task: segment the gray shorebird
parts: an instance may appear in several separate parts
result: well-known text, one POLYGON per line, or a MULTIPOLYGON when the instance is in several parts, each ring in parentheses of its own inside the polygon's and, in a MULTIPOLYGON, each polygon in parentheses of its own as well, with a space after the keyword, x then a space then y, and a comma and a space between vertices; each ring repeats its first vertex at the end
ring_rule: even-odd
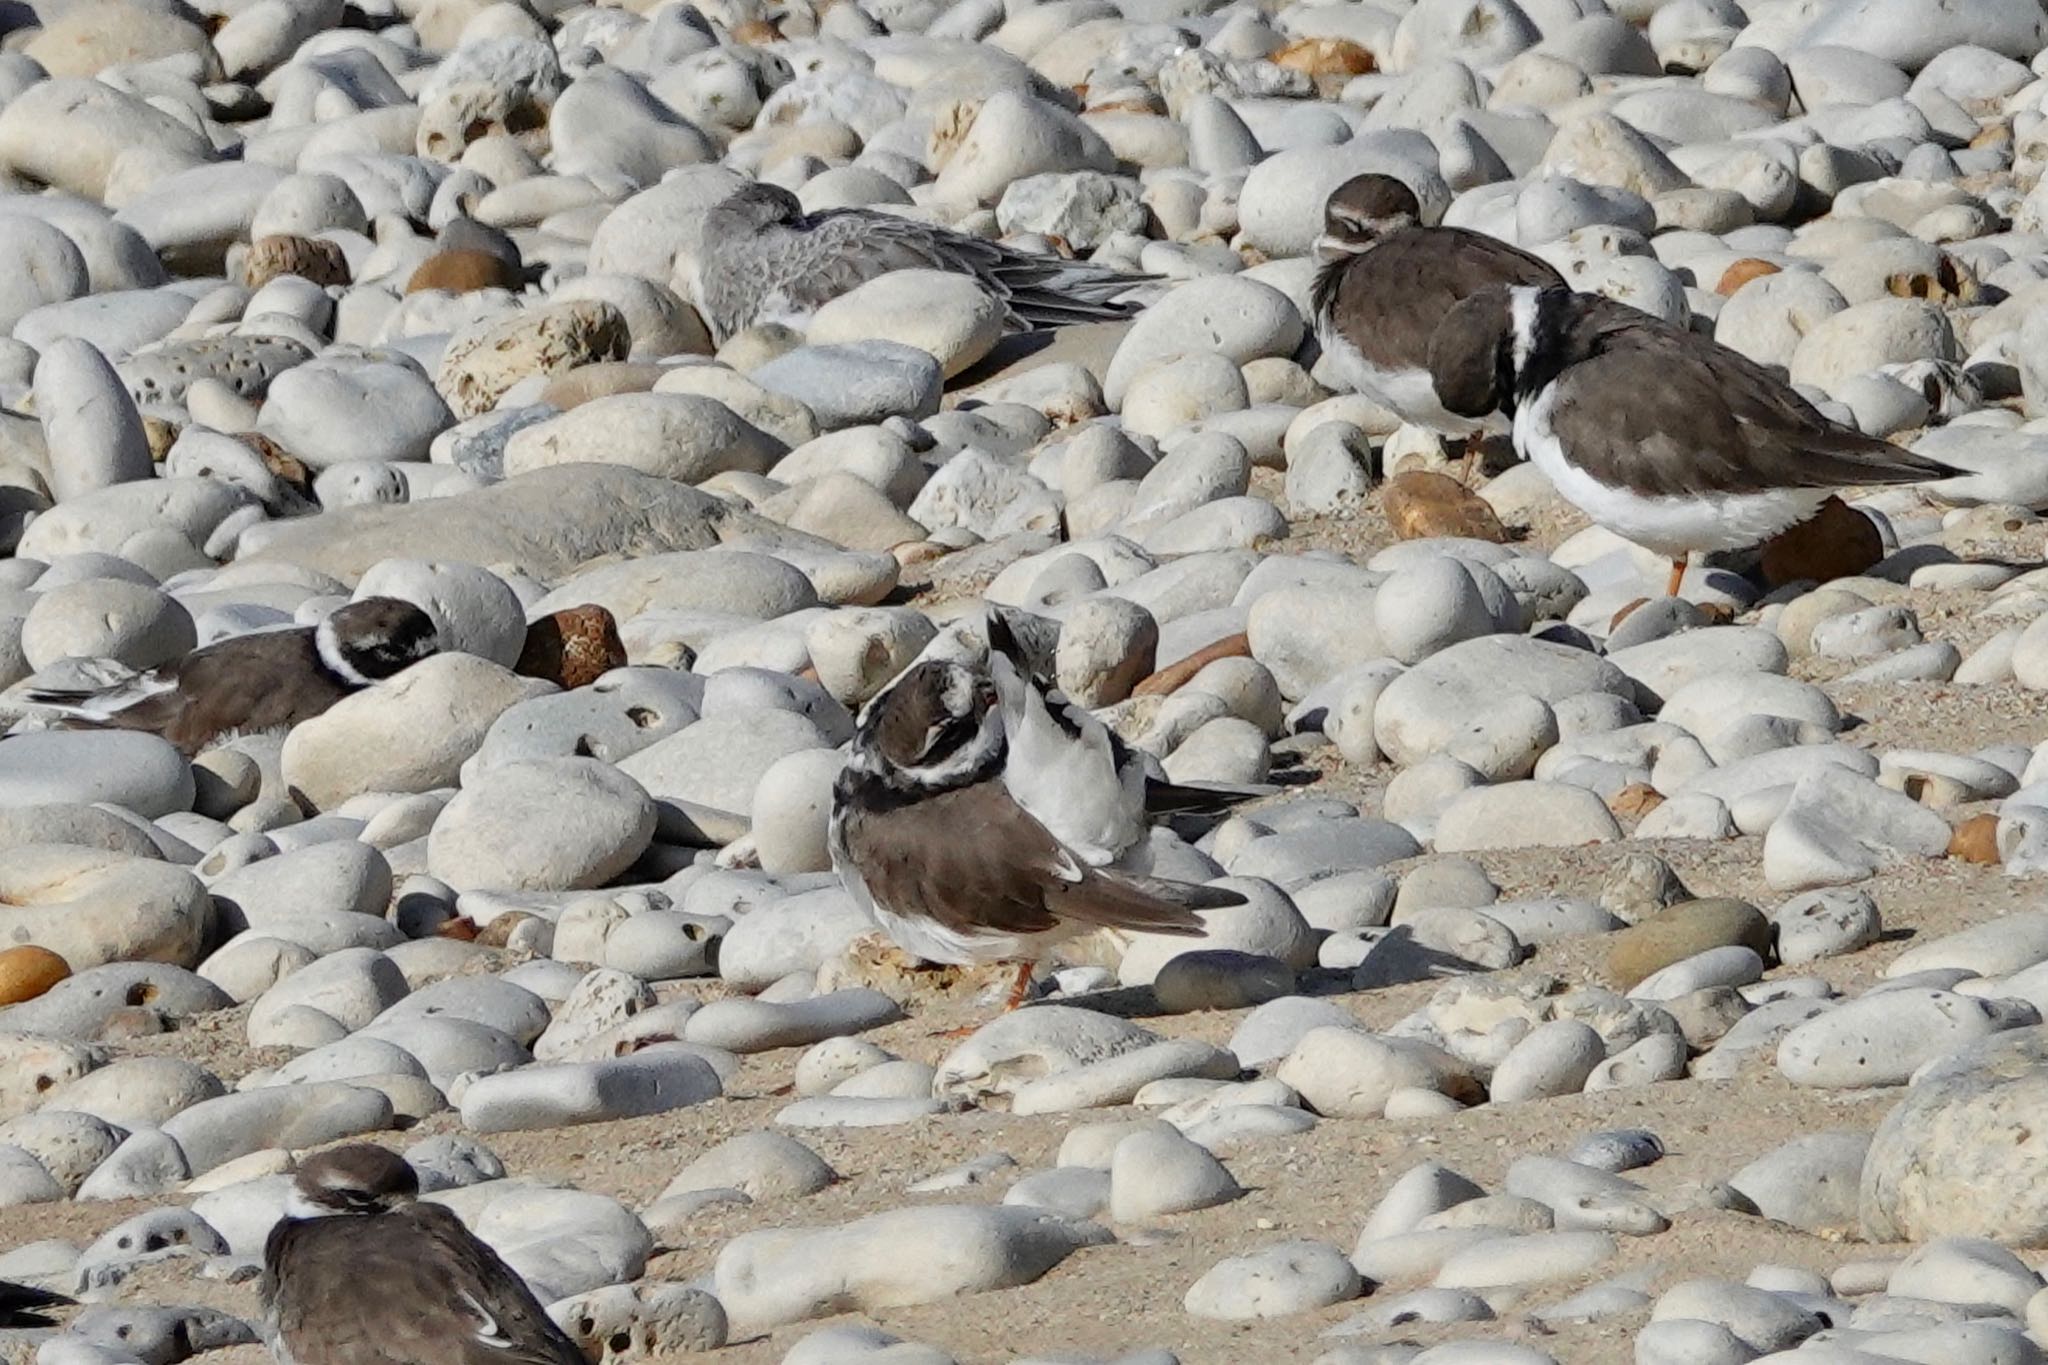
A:
POLYGON ((938 964, 1012 962, 1020 969, 1007 1005, 1022 1003, 1035 963, 1064 939, 1102 928, 1190 936, 1204 934, 1200 912, 1244 903, 1235 891, 1135 875, 1097 866, 1065 844, 1015 798, 1004 777, 1010 753, 996 687, 988 677, 956 662, 927 661, 911 666, 862 712, 847 764, 835 783, 828 839, 834 865, 851 894, 905 953, 938 964))
POLYGON ((1410 423, 1460 444, 1468 476, 1479 437, 1504 430, 1506 423, 1492 413, 1456 413, 1440 402, 1430 381, 1429 346, 1438 324, 1455 303, 1493 285, 1563 285, 1562 275, 1547 262, 1507 242, 1462 228, 1422 225, 1420 200, 1406 183, 1385 174, 1363 174, 1343 183, 1326 200, 1324 232, 1315 245, 1319 266, 1311 294, 1317 340, 1347 383, 1410 423))
POLYGON ((1765 368, 1703 336, 1600 296, 1554 287, 1483 290, 1449 310, 1430 350, 1434 387, 1452 413, 1478 414, 1501 408, 1512 414, 1515 448, 1548 476, 1559 493, 1599 524, 1673 561, 1667 594, 1676 595, 1691 553, 1751 547, 1813 516, 1830 494, 1847 488, 1929 482, 1965 472, 1831 421, 1765 368))
POLYGON ((697 301, 714 340, 720 343, 755 322, 780 322, 802 328, 820 306, 881 275, 906 268, 933 269, 970 275, 1006 304, 1006 330, 1025 331, 1134 316, 1136 306, 1117 301, 1116 296, 1151 277, 1127 275, 1097 264, 1034 253, 895 215, 859 208, 828 209, 806 214, 796 196, 776 185, 756 181, 738 189, 706 215, 694 283, 697 301))
POLYGON ((370 1144, 351 1144, 315 1154, 300 1164, 285 1218, 273 1228, 266 1242, 261 1288, 267 1338, 280 1365, 589 1365, 582 1351, 548 1315, 521 1277, 441 1205, 417 1201, 418 1176, 397 1154, 370 1144))
POLYGON ((324 712, 343 697, 399 672, 438 649, 437 629, 423 610, 400 599, 375 597, 341 606, 317 626, 258 631, 225 639, 99 691, 33 690, 23 699, 50 710, 55 728, 131 729, 158 733, 189 756, 228 736, 284 729, 324 712))

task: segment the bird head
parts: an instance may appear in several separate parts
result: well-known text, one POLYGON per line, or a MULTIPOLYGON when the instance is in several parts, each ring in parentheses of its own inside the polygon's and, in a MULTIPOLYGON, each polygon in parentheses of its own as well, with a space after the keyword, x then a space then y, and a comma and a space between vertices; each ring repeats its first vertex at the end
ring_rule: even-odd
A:
POLYGON ((1420 225, 1422 213, 1420 202, 1412 188, 1396 177, 1369 172, 1352 178, 1332 192, 1325 204, 1323 233, 1314 246, 1317 257, 1324 262, 1363 252, 1391 233, 1420 225))
POLYGON ((854 760, 875 772, 898 775, 920 785, 944 787, 978 779, 1003 758, 1004 743, 994 683, 987 674, 952 661, 926 660, 911 667, 867 705, 854 740, 854 760))
POLYGON ((287 1204, 287 1215, 296 1218, 375 1214, 417 1197, 420 1189, 417 1174, 403 1158, 380 1145, 357 1143, 333 1148, 308 1157, 298 1168, 287 1204))

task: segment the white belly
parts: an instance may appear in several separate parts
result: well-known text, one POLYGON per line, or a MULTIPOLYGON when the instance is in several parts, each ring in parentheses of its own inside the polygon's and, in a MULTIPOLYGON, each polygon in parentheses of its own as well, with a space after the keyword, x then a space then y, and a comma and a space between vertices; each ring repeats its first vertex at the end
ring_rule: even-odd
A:
POLYGON ((1602 483, 1569 462, 1548 418, 1557 390, 1549 385, 1517 411, 1512 430, 1517 451, 1542 470, 1561 494, 1599 524, 1648 549, 1674 559, 1693 553, 1751 547, 1811 517, 1828 495, 1827 489, 1782 489, 1750 494, 1720 494, 1700 496, 1647 496, 1602 483))
POLYGON ((1356 392, 1370 398, 1406 421, 1446 437, 1462 437, 1490 428, 1498 431, 1503 424, 1496 419, 1471 419, 1451 413, 1440 403, 1427 367, 1389 368, 1373 364, 1352 344, 1332 328, 1318 326, 1318 339, 1339 376, 1356 392))

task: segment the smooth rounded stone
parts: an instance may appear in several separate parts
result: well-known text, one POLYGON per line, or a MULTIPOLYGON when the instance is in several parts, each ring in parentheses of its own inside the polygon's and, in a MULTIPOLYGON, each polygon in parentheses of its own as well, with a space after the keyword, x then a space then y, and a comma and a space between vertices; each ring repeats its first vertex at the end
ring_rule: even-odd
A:
POLYGON ((1483 1227, 1503 1232, 1522 1233, 1551 1230, 1555 1222, 1555 1214, 1549 1205, 1520 1196, 1502 1194, 1481 1196, 1458 1204, 1446 1211, 1426 1217, 1418 1226, 1422 1231, 1446 1227, 1483 1227))
POLYGON ((913 661, 937 634, 937 627, 923 613, 903 608, 852 608, 821 616, 805 630, 805 644, 818 680, 829 694, 851 707, 866 702, 913 661))
POLYGON ((1771 914, 1779 962, 1789 966, 1847 954, 1876 942, 1883 928, 1876 904, 1867 892, 1855 888, 1815 890, 1790 899, 1771 914))
POLYGON ((681 393, 623 393, 591 400, 549 420, 514 433, 505 446, 504 467, 508 478, 554 466, 600 463, 620 465, 677 482, 695 484, 727 472, 765 473, 780 453, 779 444, 714 399, 681 393))
POLYGON ((667 554, 641 556, 592 568, 576 575, 534 605, 535 612, 550 612, 588 603, 603 606, 622 622, 645 612, 665 610, 709 611, 756 620, 768 620, 819 605, 818 591, 796 566, 767 554, 744 550, 732 552, 683 551, 667 554))
POLYGON ((1996 1033, 2037 1023, 2039 1014, 2023 1002, 1981 1000, 1926 987, 1908 987, 1873 993, 1844 1003, 1790 1030, 1778 1044, 1778 1069, 1795 1084, 1836 1089, 1905 1084, 1921 1065, 1996 1033))
POLYGON ((233 932, 251 930, 323 951, 322 919, 339 914, 381 920, 392 896, 391 868, 381 851, 347 840, 332 840, 255 861, 219 876, 208 888, 223 928, 233 932))
POLYGON ((1703 990, 1747 985, 1762 978, 1764 967, 1762 959, 1753 949, 1743 945, 1729 945, 1708 949, 1662 968, 1629 989, 1630 999, 1662 1002, 1681 999, 1703 990))
POLYGON ((156 844, 134 823, 97 806, 66 802, 0 808, 0 843, 10 847, 34 844, 64 844, 95 848, 138 857, 152 858, 161 856, 156 844))
MULTIPOLYGON (((0 942, 36 944, 62 956, 75 973, 107 963, 148 960, 196 966, 212 928, 213 912, 204 887, 188 871, 158 861, 75 845, 26 845, 0 852, 0 942)), ((6 741, 11 749, 22 737, 6 741)))
POLYGON ((1358 1297, 1363 1286, 1359 1273, 1339 1249, 1324 1242, 1304 1239, 1279 1243, 1248 1254, 1227 1258, 1203 1274, 1187 1291, 1183 1299, 1183 1309, 1197 1317, 1233 1321, 1249 1321, 1310 1311, 1358 1297))
POLYGON ((361 1029, 407 993, 407 985, 396 964, 379 951, 357 947, 325 956, 288 976, 257 999, 246 1022, 250 1044, 264 1046, 290 1043, 288 1012, 299 1009, 315 1009, 348 1030, 361 1029))
POLYGON ((1118 983, 1127 986, 1152 985, 1168 962, 1188 952, 1225 950, 1277 959, 1293 968, 1306 968, 1314 963, 1314 935, 1285 892, 1256 879, 1233 876, 1216 882, 1218 888, 1235 891, 1246 899, 1243 905, 1203 912, 1204 937, 1130 933, 1118 969, 1118 983))
POLYGON ((841 1036, 825 1040, 806 1050, 796 1062, 794 1088, 798 1095, 808 1097, 830 1093, 842 1083, 866 1071, 894 1060, 894 1056, 867 1040, 841 1036))
POLYGON ((1989 1239, 1969 1237, 1943 1237, 1913 1251, 1893 1270, 1886 1292, 1893 1297, 1967 1306, 2000 1308, 2015 1315, 2025 1314, 2041 1287, 2041 1277, 2009 1249, 1989 1239))
POLYGON ((1151 988, 1160 1008, 1173 1013, 1248 1008, 1292 993, 1297 982, 1293 970, 1285 963, 1264 955, 1226 950, 1205 950, 1179 955, 1169 960, 1154 977, 1151 988))
POLYGON ((461 1090, 459 1106, 465 1127, 481 1133, 561 1127, 666 1112, 717 1098, 723 1091, 716 1071, 694 1052, 660 1046, 607 1061, 539 1064, 513 1071, 478 1077, 461 1090))
POLYGON ((1769 1352, 1790 1349, 1822 1329, 1823 1320, 1790 1298, 1729 1280, 1697 1279, 1675 1284, 1657 1299, 1650 1316, 1653 1323, 1677 1320, 1719 1323, 1756 1352, 1769 1352))
POLYGON ((478 768, 518 759, 569 757, 580 752, 612 764, 697 720, 703 698, 703 681, 694 675, 660 668, 630 667, 611 670, 591 685, 566 692, 542 694, 506 709, 492 724, 474 761, 478 768))
POLYGON ((386 353, 321 356, 283 372, 271 381, 259 421, 259 431, 316 472, 349 461, 425 461, 432 438, 456 420, 433 385, 417 366, 386 353))
POLYGON ((2021 971, 2048 959, 2048 912, 2024 911, 1983 923, 1915 945, 1889 963, 1881 974, 1890 980, 1932 970, 1959 969, 1973 976, 1998 977, 2021 971))
POLYGON ((159 1130, 176 1144, 193 1174, 201 1174, 229 1161, 266 1148, 309 1148, 393 1127, 392 1102, 379 1091, 344 1083, 324 1082, 275 1086, 227 1094, 201 1102, 167 1119, 159 1130))
POLYGON ((827 1328, 807 1335, 781 1358, 781 1365, 853 1365, 857 1362, 871 1362, 875 1365, 959 1365, 954 1356, 938 1348, 907 1341, 873 1327, 855 1326, 827 1328))
POLYGON ((41 1092, 44 1109, 86 1114, 113 1126, 129 1130, 156 1127, 175 1114, 225 1092, 219 1078, 195 1063, 170 1057, 137 1057, 120 1059, 68 1081, 57 1082, 41 1092))
POLYGON ((1618 1250, 1611 1234, 1595 1231, 1554 1231, 1491 1237, 1451 1253, 1434 1276, 1435 1287, 1482 1290, 1538 1284, 1579 1277, 1611 1259, 1618 1250))
POLYGON ((11 736, 0 751, 0 807, 40 806, 52 803, 107 804, 149 819, 192 808, 195 788, 191 766, 177 750, 161 738, 140 731, 33 731, 11 736))
POLYGON ((628 868, 649 846, 656 824, 654 802, 637 782, 597 758, 545 758, 501 764, 478 773, 440 814, 428 839, 428 872, 459 892, 477 890, 558 891, 601 886, 628 868))
MULTIPOLYGON (((1228 1052, 1194 1040, 1163 1040, 1084 1063, 1021 1084, 1011 1096, 1011 1112, 1023 1115, 1127 1104, 1147 1085, 1166 1078, 1193 1076, 1227 1080, 1235 1078, 1240 1069, 1239 1061, 1228 1052)), ((947 1068, 942 1068, 938 1085, 946 1084, 947 1068)))
POLYGON ((30 666, 41 670, 68 658, 108 658, 135 669, 150 669, 186 654, 198 643, 191 615, 174 598, 153 587, 114 579, 100 579, 57 586, 38 594, 21 627, 21 648, 30 666))
POLYGON ((741 1134, 707 1151, 682 1169, 662 1190, 661 1200, 694 1191, 729 1188, 739 1190, 754 1200, 800 1198, 826 1188, 838 1179, 836 1171, 810 1148, 785 1134, 765 1130, 741 1134))
POLYGON ((473 974, 448 977, 417 987, 385 1010, 380 1019, 388 1028, 403 1020, 427 1017, 451 1017, 488 1025, 529 1044, 539 1037, 550 1021, 548 1002, 534 992, 501 976, 473 974))
POLYGON ((812 316, 806 336, 811 346, 883 340, 926 352, 937 361, 945 378, 951 378, 981 361, 1004 335, 1003 309, 995 297, 968 276, 940 270, 907 269, 889 272, 827 302, 812 316))
POLYGON ((1872 1140, 1870 1134, 1857 1132, 1831 1132, 1803 1135, 1757 1158, 1727 1178, 1730 1186, 1755 1208, 1761 1216, 1817 1235, 1837 1236, 1855 1233, 1859 1225, 1859 1189, 1865 1159, 1872 1140))
POLYGON ((96 489, 152 477, 154 469, 142 421, 119 376, 98 347, 75 337, 62 339, 41 353, 35 368, 34 399, 48 453, 51 494, 61 501, 96 489))
POLYGON ((316 809, 329 809, 362 792, 422 792, 456 784, 461 763, 479 748, 491 724, 515 703, 550 691, 550 684, 513 674, 500 666, 467 654, 439 654, 424 660, 390 680, 347 697, 322 714, 294 727, 285 741, 282 760, 284 780, 316 809))
POLYGON ((1687 1039, 1682 1035, 1656 1034, 1629 1045, 1596 1066, 1587 1078, 1585 1088, 1588 1092, 1652 1084, 1661 1081, 1677 1079, 1685 1075, 1688 1058, 1687 1039))
POLYGON ((1824 319, 1800 341, 1790 360, 1789 373, 1792 383, 1810 385, 1832 393, 1847 379, 1891 364, 1927 360, 1955 361, 1959 358, 1955 336, 1945 314, 1929 303, 1914 299, 1882 298, 1855 304, 1824 319))
POLYGON ((1374 712, 1374 733, 1382 751, 1404 767, 1445 749, 1474 716, 1485 715, 1511 697, 1532 697, 1548 705, 1591 691, 1627 696, 1633 685, 1621 671, 1596 656, 1538 640, 1508 636, 1484 636, 1439 650, 1389 684, 1374 712))
POLYGON ((1402 827, 1380 820, 1339 818, 1318 820, 1295 829, 1253 840, 1227 862, 1229 872, 1238 879, 1266 879, 1290 893, 1337 873, 1372 869, 1420 854, 1421 848, 1402 827))
POLYGON ((1634 1349, 1637 1365, 1743 1365, 1757 1358, 1757 1351, 1722 1324, 1698 1319, 1675 1319, 1647 1324, 1636 1336, 1634 1349))
POLYGON ((1077 1249, 1109 1241, 1107 1230, 1031 1208, 941 1205, 893 1210, 829 1228, 759 1230, 734 1237, 719 1253, 713 1273, 713 1288, 739 1330, 750 1333, 835 1312, 863 1311, 941 1301, 962 1295, 1032 1283, 1077 1249))
POLYGON ((868 1070, 841 1083, 832 1092, 834 1096, 862 1099, 925 1099, 930 1097, 932 1081, 936 1073, 935 1068, 923 1063, 906 1060, 894 1060, 868 1070))
POLYGON ((372 1022, 363 1034, 395 1042, 423 1065, 431 1082, 446 1093, 454 1090, 457 1079, 469 1073, 494 1072, 528 1065, 534 1055, 514 1037, 494 1027, 459 1017, 432 1014, 372 1022))
POLYGON ((1133 1223, 1171 1214, 1187 1212, 1229 1202, 1243 1193, 1232 1175, 1208 1150, 1176 1132, 1148 1129, 1132 1134, 1117 1145, 1109 1170, 1109 1207, 1112 1218, 1121 1223, 1133 1223))
POLYGON ((1626 991, 1667 967, 1713 949, 1731 945, 1743 945, 1759 953, 1769 948, 1769 924, 1757 909, 1734 899, 1707 899, 1677 904, 1611 936, 1608 942, 1608 972, 1616 984, 1626 991))
POLYGON ((1489 1096, 1496 1104, 1576 1093, 1582 1089, 1594 1068, 1606 1059, 1606 1045, 1596 1030, 1577 1020, 1557 1019, 1538 1026, 1523 1038, 1496 1067, 1489 1083, 1489 1096))
POLYGON ((1229 1042, 1229 1049, 1246 1067, 1262 1067, 1267 1063, 1287 1056, 1304 1035, 1318 1027, 1361 1027, 1354 1016, 1333 1000, 1294 995, 1283 997, 1256 1007, 1238 1025, 1229 1042))
POLYGON ((854 1095, 830 1095, 800 1100, 778 1111, 774 1119, 778 1125, 802 1129, 814 1129, 890 1127, 916 1123, 954 1110, 957 1106, 948 1101, 930 1097, 921 1098, 869 1097, 854 1095))
MULTIPOLYGON (((122 1138, 116 1129, 94 1116, 48 1108, 0 1123, 0 1152, 12 1148, 27 1155, 59 1189, 58 1198, 74 1195, 87 1176, 114 1152, 122 1138)), ((0 1189, 16 1183, 0 1173, 0 1189)), ((0 1202, 32 1202, 17 1198, 10 1200, 0 1192, 0 1202)))
POLYGON ((624 759, 618 770, 642 784, 659 804, 680 803, 742 813, 751 809, 764 775, 779 759, 799 751, 829 747, 829 739, 811 719, 777 708, 709 714, 677 733, 624 759))
POLYGON ((1383 647, 1400 662, 1412 665, 1458 642, 1493 633, 1496 625, 1470 570, 1460 561, 1448 557, 1430 558, 1395 573, 1382 587, 1375 599, 1375 626, 1383 647))
POLYGON ((710 1002, 690 1017, 683 1034, 685 1040, 743 1054, 794 1046, 808 1046, 828 1037, 865 1031, 900 1019, 903 1013, 890 998, 867 988, 852 988, 791 1002, 733 999, 710 1002))
POLYGON ((1355 1027, 1319 1026, 1302 1035, 1273 1074, 1300 1093, 1306 1106, 1327 1117, 1381 1117, 1386 1113, 1390 1097, 1398 1091, 1412 1089, 1435 1091, 1464 1102, 1477 1102, 1482 1096, 1481 1086, 1464 1063, 1446 1051, 1418 1040, 1365 1033, 1355 1027))
POLYGON ((1199 287, 1177 287, 1141 313, 1119 343, 1104 375, 1103 395, 1112 408, 1121 410, 1133 381, 1159 363, 1197 350, 1221 355, 1239 367, 1259 358, 1292 355, 1306 332, 1299 311, 1287 296, 1271 286, 1238 275, 1203 279, 1199 287))
POLYGON ((874 920, 840 888, 830 887, 757 905, 736 920, 721 943, 718 966, 721 979, 740 991, 760 991, 794 972, 813 971, 843 952, 851 942, 874 931, 874 920))
POLYGON ((878 339, 827 345, 805 345, 782 354, 753 369, 748 376, 760 387, 799 401, 813 412, 821 429, 829 431, 881 422, 892 416, 927 417, 937 413, 945 375, 941 362, 926 351, 894 340, 878 339))
POLYGON ((1621 839, 1621 827, 1597 796, 1584 788, 1556 782, 1521 781, 1471 789, 1452 800, 1437 819, 1434 844, 1440 853, 1538 846, 1569 847, 1621 839))

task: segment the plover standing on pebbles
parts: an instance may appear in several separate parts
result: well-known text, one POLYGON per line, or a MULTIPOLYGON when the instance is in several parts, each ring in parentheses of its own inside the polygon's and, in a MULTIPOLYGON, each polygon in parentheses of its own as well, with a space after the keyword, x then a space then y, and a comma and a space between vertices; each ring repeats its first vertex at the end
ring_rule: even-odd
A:
POLYGON ((1453 305, 1481 289, 1496 285, 1563 285, 1562 276, 1545 261, 1496 238, 1460 228, 1422 225, 1420 201, 1409 186, 1393 176, 1366 173, 1343 183, 1326 200, 1324 232, 1315 245, 1319 266, 1311 293, 1317 341, 1350 386, 1412 424, 1461 443, 1468 476, 1479 436, 1504 430, 1505 423, 1491 414, 1454 413, 1439 401, 1430 381, 1429 346, 1436 327, 1453 305))
POLYGON ((1191 936, 1204 934, 1198 912, 1243 904, 1241 894, 1219 888, 1132 875, 1097 867, 1066 845, 1017 800, 1004 780, 1010 754, 995 686, 987 676, 954 662, 926 661, 910 668, 866 706, 846 764, 835 784, 828 840, 833 862, 848 890, 901 949, 917 958, 943 964, 1014 962, 1020 970, 1008 1006, 1022 1003, 1035 963, 1060 941, 1100 928, 1191 936))
POLYGON ((173 661, 98 691, 30 690, 23 699, 46 709, 55 728, 113 728, 155 732, 192 756, 223 737, 285 729, 321 713, 347 695, 396 674, 438 649, 438 632, 431 618, 416 605, 394 598, 372 597, 340 607, 317 626, 251 632, 207 645, 173 661))
POLYGON ((1764 368, 1711 340, 1604 297, 1561 288, 1484 290, 1449 310, 1432 342, 1430 360, 1435 388, 1448 410, 1474 415, 1502 408, 1511 413, 1516 450, 1545 473, 1561 495, 1622 537, 1672 559, 1668 595, 1676 595, 1691 553, 1751 547, 1813 516, 1831 493, 1845 488, 1928 482, 1965 472, 1833 422, 1764 368))
POLYGON ((935 269, 972 276, 1006 305, 1006 330, 1025 331, 1134 316, 1135 306, 1117 301, 1116 296, 1149 278, 1123 274, 1102 265, 1038 254, 896 215, 859 208, 829 209, 806 215, 795 195, 777 185, 758 182, 741 187, 707 214, 696 266, 695 296, 714 340, 720 343, 757 322, 780 322, 802 328, 818 307, 876 277, 901 269, 935 269))
POLYGON ((307 1157, 296 1174, 286 1215, 267 1236, 261 1289, 267 1338, 280 1365, 503 1365, 589 1365, 581 1350, 548 1315, 521 1277, 464 1226, 452 1210, 417 1200, 418 1177, 400 1156, 373 1144, 350 1144, 307 1157))

